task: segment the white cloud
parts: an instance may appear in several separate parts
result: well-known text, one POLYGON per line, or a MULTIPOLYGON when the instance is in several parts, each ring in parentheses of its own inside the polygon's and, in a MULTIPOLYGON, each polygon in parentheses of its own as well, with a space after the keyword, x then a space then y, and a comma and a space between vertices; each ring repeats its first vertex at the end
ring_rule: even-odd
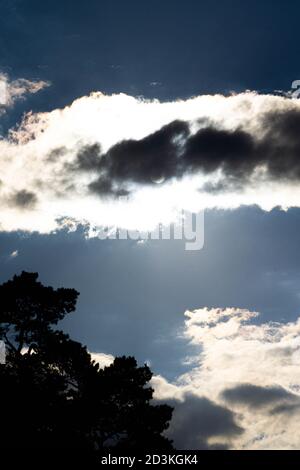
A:
POLYGON ((99 353, 90 353, 91 355, 92 360, 99 364, 100 368, 103 368, 109 366, 113 363, 115 357, 110 354, 101 353, 97 352, 99 353))
MULTIPOLYGON (((107 96, 100 93, 94 93, 74 101, 70 106, 47 113, 28 114, 18 128, 11 131, 8 138, 0 141, 1 160, 0 167, 1 173, 0 196, 1 213, 0 226, 2 230, 22 229, 32 231, 48 232, 58 227, 56 219, 62 217, 88 223, 93 227, 104 225, 124 227, 130 229, 151 230, 159 222, 169 223, 176 217, 179 209, 195 211, 211 207, 234 208, 244 204, 257 204, 267 210, 279 205, 284 207, 299 206, 300 188, 294 184, 283 182, 266 181, 260 186, 249 186, 243 193, 204 194, 197 191, 206 178, 198 175, 137 191, 130 199, 114 202, 100 199, 88 192, 87 185, 95 178, 95 174, 85 174, 67 171, 66 165, 74 163, 78 149, 83 145, 99 143, 104 152, 122 139, 140 139, 176 119, 191 121, 193 130, 200 125, 198 121, 206 117, 226 129, 242 128, 253 133, 260 132, 258 124, 260 115, 271 110, 283 110, 300 109, 300 101, 276 96, 269 96, 245 93, 229 97, 219 95, 198 97, 166 103, 140 99, 122 94, 107 96), (30 193, 35 204, 12 208, 12 197, 25 191, 30 193)), ((42 82, 34 83, 22 80, 10 83, 7 103, 11 103, 26 92, 34 92, 46 85, 42 82)))
POLYGON ((16 258, 17 257, 19 253, 18 250, 14 250, 14 251, 10 253, 10 258, 16 258))
POLYGON ((38 92, 49 85, 49 83, 44 81, 32 81, 25 79, 10 80, 7 74, 0 73, 0 114, 7 108, 12 107, 15 101, 22 99, 28 94, 33 94, 38 92))
MULTIPOLYGON (((155 391, 154 398, 164 403, 169 402, 175 409, 170 428, 167 433, 173 439, 177 448, 220 448, 227 447, 235 449, 299 449, 300 441, 299 421, 300 417, 300 317, 296 322, 284 323, 259 323, 260 314, 245 309, 231 308, 202 308, 194 311, 187 311, 184 329, 181 333, 186 339, 198 347, 198 351, 190 360, 190 370, 179 377, 172 383, 160 375, 155 375, 150 382, 155 391)), ((113 356, 94 352, 91 357, 103 367, 112 363, 113 356)))
MULTIPOLYGON (((245 431, 231 438, 230 444, 233 448, 250 449, 298 449, 300 444, 299 420, 300 416, 300 379, 299 375, 300 359, 300 317, 296 322, 284 323, 258 323, 258 313, 236 308, 216 309, 203 309, 185 312, 186 320, 183 335, 191 342, 200 348, 199 356, 193 357, 193 366, 189 372, 179 377, 175 384, 171 384, 161 377, 154 377, 153 382, 156 392, 156 397, 163 400, 174 398, 182 402, 189 394, 211 400, 215 405, 227 408, 235 414, 237 424, 245 431)), ((213 439, 208 439, 208 443, 213 443, 213 439)))

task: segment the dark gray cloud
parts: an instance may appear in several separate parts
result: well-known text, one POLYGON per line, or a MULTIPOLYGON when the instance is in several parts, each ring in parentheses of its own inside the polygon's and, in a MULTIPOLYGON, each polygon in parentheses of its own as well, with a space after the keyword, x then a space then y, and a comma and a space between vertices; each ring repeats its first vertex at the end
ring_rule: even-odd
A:
POLYGON ((280 111, 267 113, 261 120, 261 125, 262 129, 265 133, 264 137, 258 148, 259 154, 259 161, 266 163, 269 172, 271 176, 277 179, 285 179, 299 181, 300 177, 300 161, 299 157, 300 153, 300 114, 299 110, 293 109, 289 111, 280 111))
POLYGON ((118 143, 103 154, 98 144, 86 146, 79 151, 75 166, 76 170, 96 172, 98 176, 90 186, 90 190, 101 195, 106 194, 127 193, 126 185, 131 183, 144 184, 153 184, 158 181, 166 181, 172 178, 180 178, 185 175, 199 173, 208 175, 220 169, 223 178, 215 184, 208 183, 201 189, 208 192, 217 192, 229 190, 241 190, 257 168, 262 166, 266 169, 265 179, 300 181, 300 112, 296 110, 269 112, 262 115, 259 122, 259 135, 255 135, 242 129, 225 130, 206 120, 202 121, 202 127, 195 133, 191 135, 188 122, 175 121, 140 140, 125 140, 118 143))
POLYGON ((66 148, 62 146, 54 149, 50 151, 47 157, 47 160, 52 163, 56 162, 60 157, 66 154, 67 150, 66 148))
POLYGON ((188 124, 182 121, 174 121, 139 141, 133 140, 128 140, 118 143, 109 149, 107 153, 101 155, 101 150, 98 144, 86 146, 78 152, 75 169, 86 171, 95 171, 99 173, 99 177, 89 186, 90 190, 101 195, 108 193, 119 195, 129 194, 122 185, 131 182, 143 184, 153 184, 159 180, 167 180, 175 176, 180 176, 182 172, 180 161, 181 148, 189 133, 189 128, 188 124))
POLYGON ((255 157, 255 140, 250 134, 242 130, 238 130, 230 131, 216 128, 212 126, 201 129, 187 140, 185 147, 182 164, 184 168, 184 172, 191 172, 200 171, 206 174, 214 172, 221 168, 225 174, 238 177, 249 173, 257 163, 255 157))
POLYGON ((200 191, 213 194, 224 193, 233 192, 231 191, 238 192, 243 192, 244 188, 244 180, 240 180, 236 177, 232 176, 227 176, 226 178, 222 178, 222 179, 216 182, 207 182, 202 185, 199 189, 200 191))
POLYGON ((300 410, 300 402, 297 403, 284 403, 277 406, 273 408, 270 412, 270 414, 278 414, 295 415, 296 412, 298 414, 300 410))
POLYGON ((111 179, 110 179, 106 176, 102 176, 88 185, 89 189, 92 193, 95 193, 103 197, 111 196, 118 197, 126 196, 130 194, 129 190, 125 189, 125 187, 119 186, 114 184, 111 179))
POLYGON ((221 441, 216 447, 220 449, 227 447, 226 443, 222 443, 222 439, 227 441, 236 436, 242 434, 243 430, 236 422, 234 413, 226 408, 217 404, 206 398, 196 396, 192 394, 187 394, 184 398, 184 402, 173 401, 169 403, 174 407, 173 417, 168 431, 168 435, 174 442, 175 448, 183 450, 186 449, 208 449, 212 448, 207 441, 211 438, 215 438, 221 441))
POLYGON ((14 193, 14 194, 10 196, 9 201, 10 205, 14 206, 21 209, 30 209, 34 208, 38 201, 36 194, 32 192, 25 189, 24 189, 14 193))
POLYGON ((281 387, 274 386, 272 387, 264 387, 252 384, 242 384, 235 387, 224 390, 221 395, 228 403, 235 404, 245 405, 254 408, 261 408, 280 402, 289 402, 297 400, 299 398, 297 396, 281 387))
POLYGON ((92 145, 86 145, 81 148, 77 155, 77 160, 73 169, 84 170, 88 171, 91 170, 98 170, 99 168, 101 156, 101 148, 100 144, 96 143, 92 145))

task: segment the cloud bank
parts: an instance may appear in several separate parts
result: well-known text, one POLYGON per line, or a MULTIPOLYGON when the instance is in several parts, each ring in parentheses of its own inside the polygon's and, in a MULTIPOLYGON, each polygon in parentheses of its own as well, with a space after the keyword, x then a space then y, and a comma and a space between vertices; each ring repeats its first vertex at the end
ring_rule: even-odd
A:
POLYGON ((296 322, 284 323, 259 323, 259 314, 243 309, 230 308, 224 309, 211 309, 203 308, 192 312, 187 311, 184 331, 182 333, 188 340, 199 347, 199 354, 190 358, 191 368, 189 372, 179 377, 175 384, 168 383, 163 377, 158 376, 153 379, 157 399, 170 401, 179 404, 169 432, 174 438, 175 444, 181 448, 204 448, 216 445, 236 449, 298 449, 300 442, 299 422, 300 412, 300 381, 298 372, 300 363, 300 318, 296 322))
MULTIPOLYGON (((300 194, 299 186, 300 170, 298 157, 300 149, 300 105, 299 100, 248 92, 227 97, 220 95, 195 97, 187 100, 162 103, 156 100, 151 101, 122 94, 109 96, 97 93, 76 100, 70 106, 47 113, 27 114, 20 125, 12 130, 0 141, 1 159, 0 205, 2 230, 24 229, 48 232, 58 227, 58 219, 88 223, 92 230, 104 225, 144 230, 153 229, 158 222, 171 222, 181 209, 196 211, 211 207, 232 208, 255 203, 267 211, 279 205, 284 208, 299 206, 300 194)), ((23 80, 9 83, 6 107, 25 93, 38 91, 46 85, 41 82, 34 83, 23 80)))

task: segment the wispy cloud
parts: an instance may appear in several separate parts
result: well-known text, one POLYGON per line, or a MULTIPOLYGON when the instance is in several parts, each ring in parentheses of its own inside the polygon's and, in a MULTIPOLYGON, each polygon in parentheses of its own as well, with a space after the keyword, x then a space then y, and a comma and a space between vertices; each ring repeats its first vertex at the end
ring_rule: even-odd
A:
POLYGON ((38 92, 48 86, 49 86, 49 82, 43 81, 33 81, 25 79, 10 80, 9 76, 4 73, 0 73, 0 114, 4 112, 8 108, 12 107, 17 100, 23 99, 29 94, 33 94, 38 92))
POLYGON ((18 250, 14 250, 14 251, 10 253, 10 258, 16 258, 19 254, 18 250))

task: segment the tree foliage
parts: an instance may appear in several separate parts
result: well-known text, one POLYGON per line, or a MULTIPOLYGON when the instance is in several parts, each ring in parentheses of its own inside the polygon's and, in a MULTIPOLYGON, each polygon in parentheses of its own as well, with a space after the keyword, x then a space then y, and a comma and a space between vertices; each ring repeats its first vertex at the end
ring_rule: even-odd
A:
POLYGON ((66 449, 70 448, 92 453, 96 453, 108 448, 121 449, 156 450, 167 450, 172 448, 170 441, 163 435, 171 418, 172 410, 168 405, 152 405, 153 389, 148 385, 152 375, 148 365, 138 367, 134 357, 117 357, 109 367, 101 369, 97 363, 93 362, 87 348, 72 340, 63 332, 57 329, 56 325, 67 314, 75 310, 78 293, 73 289, 55 289, 43 286, 38 280, 38 273, 23 273, 0 286, 0 339, 4 340, 7 349, 6 364, 0 366, 1 405, 2 410, 1 425, 1 447, 18 448, 66 449))

